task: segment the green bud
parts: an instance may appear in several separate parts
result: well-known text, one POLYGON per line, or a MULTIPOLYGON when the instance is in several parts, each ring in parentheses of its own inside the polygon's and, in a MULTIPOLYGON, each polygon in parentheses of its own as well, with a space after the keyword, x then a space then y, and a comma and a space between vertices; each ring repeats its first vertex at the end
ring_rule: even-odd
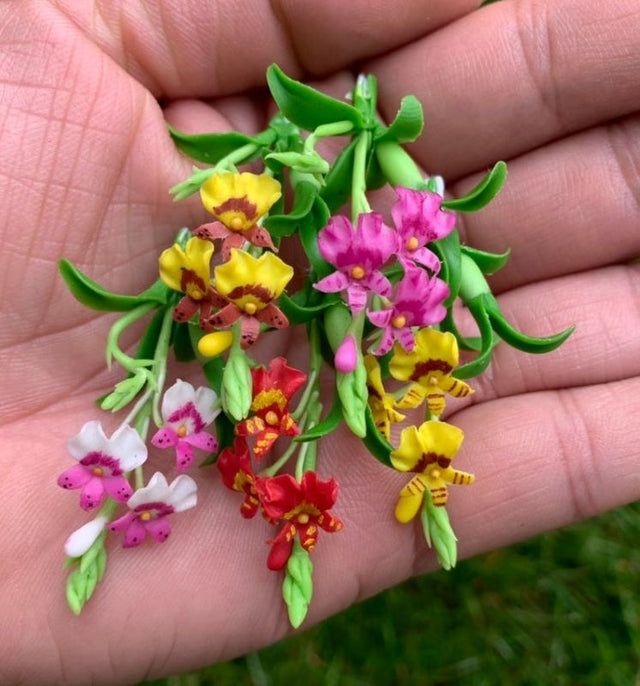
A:
POLYGON ((292 152, 284 152, 280 153, 271 153, 264 159, 272 159, 286 166, 299 171, 314 174, 327 174, 330 168, 328 162, 315 152, 305 153, 307 154, 292 152))
POLYGON ((224 411, 236 421, 240 421, 246 418, 249 412, 252 400, 252 380, 247 356, 235 342, 234 337, 234 343, 230 351, 226 366, 223 371, 221 400, 224 411))
POLYGON ((434 506, 430 493, 425 493, 421 515, 423 530, 428 546, 434 548, 439 562, 444 569, 449 570, 455 566, 457 559, 457 538, 451 526, 446 508, 434 506))
POLYGON ((143 369, 138 369, 134 375, 116 384, 113 392, 106 396, 99 405, 102 409, 117 412, 131 402, 147 383, 154 383, 153 377, 149 370, 143 369))
POLYGON ((295 628, 300 626, 306 616, 313 592, 313 584, 312 580, 313 566, 308 552, 304 550, 296 537, 293 549, 286 566, 285 575, 282 586, 282 597, 287 606, 290 624, 295 628))

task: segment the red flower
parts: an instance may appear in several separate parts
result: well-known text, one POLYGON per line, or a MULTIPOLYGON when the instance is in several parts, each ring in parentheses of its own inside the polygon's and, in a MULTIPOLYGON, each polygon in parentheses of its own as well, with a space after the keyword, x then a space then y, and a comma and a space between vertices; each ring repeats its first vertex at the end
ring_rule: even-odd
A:
POLYGON ((255 415, 237 424, 236 429, 237 436, 256 436, 254 453, 259 460, 270 450, 273 444, 279 436, 294 436, 299 434, 300 430, 288 411, 289 402, 298 389, 306 382, 306 374, 287 365, 284 357, 278 357, 271 362, 268 370, 263 367, 252 369, 253 399, 250 409, 255 415))
POLYGON ((258 509, 260 502, 256 489, 256 477, 252 468, 249 448, 244 438, 237 437, 232 448, 225 448, 221 453, 216 463, 221 473, 224 485, 230 489, 244 493, 245 497, 240 509, 242 516, 247 519, 254 517, 258 509))
POLYGON ((268 479, 260 479, 256 486, 265 515, 274 520, 280 519, 284 520, 284 525, 279 534, 270 542, 272 546, 267 562, 268 569, 281 570, 288 561, 293 545, 293 540, 297 531, 302 547, 310 553, 317 542, 319 527, 328 532, 334 532, 343 529, 343 524, 339 519, 332 516, 328 511, 335 503, 337 498, 338 485, 335 480, 321 481, 316 472, 308 471, 303 476, 301 482, 297 482, 291 475, 285 474, 268 479))

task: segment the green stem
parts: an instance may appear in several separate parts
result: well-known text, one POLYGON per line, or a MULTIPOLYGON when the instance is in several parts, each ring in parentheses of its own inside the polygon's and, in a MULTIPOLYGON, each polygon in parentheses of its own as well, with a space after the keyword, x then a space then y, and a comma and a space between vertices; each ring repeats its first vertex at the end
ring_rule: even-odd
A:
POLYGON ((298 421, 306 410, 312 395, 316 389, 317 375, 317 370, 310 370, 305 389, 298 405, 291 415, 294 421, 298 421))
POLYGON ((370 212, 371 208, 366 195, 366 166, 367 156, 371 143, 371 133, 368 131, 362 131, 358 136, 355 149, 352 182, 352 222, 355 227, 357 220, 359 214, 370 212))
POLYGON ((157 307, 157 303, 153 302, 141 304, 117 320, 112 326, 107 337, 106 354, 107 369, 111 368, 112 359, 115 358, 120 365, 129 372, 134 373, 137 369, 153 364, 153 360, 144 360, 132 358, 124 353, 120 348, 118 344, 119 337, 124 330, 147 314, 152 310, 157 307))
POLYGON ((153 420, 157 427, 161 426, 163 422, 159 407, 161 397, 166 379, 167 361, 173 324, 173 308, 167 308, 165 312, 160 331, 157 340, 152 370, 155 377, 155 386, 152 405, 153 411, 153 420))
MULTIPOLYGON (((301 445, 301 444, 292 441, 290 444, 280 457, 271 465, 267 468, 261 471, 261 475, 264 475, 270 477, 274 476, 289 460, 301 445)), ((302 433, 306 428, 306 424, 307 418, 303 417, 298 424, 299 427, 302 433)))
POLYGON ((398 143, 392 142, 385 142, 376 145, 376 155, 381 168, 384 175, 392 186, 400 186, 413 189, 420 188, 424 185, 422 174, 412 157, 398 143))

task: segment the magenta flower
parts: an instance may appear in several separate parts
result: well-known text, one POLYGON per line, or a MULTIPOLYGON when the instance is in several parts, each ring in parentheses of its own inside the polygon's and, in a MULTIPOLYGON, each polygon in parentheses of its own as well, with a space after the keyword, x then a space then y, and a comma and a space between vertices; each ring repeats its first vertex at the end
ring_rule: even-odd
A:
POLYGON ((176 468, 180 471, 186 470, 194 460, 194 447, 213 453, 219 448, 216 438, 204 430, 220 412, 220 408, 213 408, 218 396, 211 388, 199 387, 196 391, 191 384, 178 379, 174 385, 165 392, 162 404, 161 413, 166 425, 152 436, 151 443, 156 447, 161 448, 176 447, 176 468))
POLYGON ((398 199, 392 207, 391 213, 400 238, 398 258, 404 265, 409 264, 419 263, 436 273, 440 271, 440 262, 437 256, 424 245, 445 237, 453 230, 455 222, 455 214, 441 209, 442 197, 436 193, 425 191, 419 191, 397 186, 396 191, 398 199))
POLYGON ((66 489, 81 489, 80 506, 87 511, 92 510, 101 504, 108 495, 118 502, 125 503, 133 492, 125 474, 138 467, 147 459, 147 448, 137 432, 128 425, 121 426, 108 440, 99 421, 90 421, 85 424, 77 435, 68 441, 67 446, 69 454, 80 463, 64 472, 58 477, 57 484, 66 489))
POLYGON ((395 298, 391 308, 368 312, 367 316, 372 323, 383 330, 381 341, 377 349, 372 353, 379 356, 386 354, 392 347, 394 340, 398 340, 407 353, 413 351, 415 343, 414 335, 411 327, 424 327, 438 323, 447 315, 443 302, 450 293, 447 283, 434 276, 430 278, 427 272, 419 268, 411 268, 406 271, 404 278, 396 285, 395 298))
POLYGON ((339 270, 315 283, 314 287, 322 292, 329 293, 346 291, 348 304, 354 317, 365 307, 367 294, 370 291, 386 297, 391 293, 391 284, 379 269, 398 250, 398 241, 396 233, 389 227, 384 224, 382 216, 376 213, 359 214, 357 227, 355 231, 347 218, 339 215, 331 218, 328 225, 320 231, 318 238, 319 250, 323 258, 339 270))
POLYGON ((171 528, 167 520, 168 515, 186 510, 195 506, 197 502, 197 486, 193 479, 186 475, 180 475, 169 486, 163 473, 156 472, 145 487, 139 489, 128 499, 127 506, 131 509, 128 513, 110 523, 108 527, 113 532, 125 532, 123 547, 134 547, 143 542, 147 534, 151 535, 157 542, 164 542, 170 536, 171 528))

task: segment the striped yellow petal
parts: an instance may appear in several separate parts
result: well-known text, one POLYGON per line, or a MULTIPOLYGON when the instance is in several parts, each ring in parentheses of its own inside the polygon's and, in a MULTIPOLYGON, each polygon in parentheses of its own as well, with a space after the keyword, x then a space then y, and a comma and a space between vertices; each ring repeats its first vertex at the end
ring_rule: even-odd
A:
POLYGON ((183 270, 191 270, 205 284, 209 285, 210 273, 210 264, 214 249, 213 243, 193 236, 187 243, 184 250, 177 243, 162 252, 159 258, 159 270, 161 280, 170 288, 177 291, 182 291, 182 278, 183 270))
POLYGON ((437 455, 452 459, 458 451, 463 441, 464 435, 463 431, 459 428, 446 422, 434 421, 426 421, 416 431, 419 435, 419 440, 425 453, 433 453, 437 455))

